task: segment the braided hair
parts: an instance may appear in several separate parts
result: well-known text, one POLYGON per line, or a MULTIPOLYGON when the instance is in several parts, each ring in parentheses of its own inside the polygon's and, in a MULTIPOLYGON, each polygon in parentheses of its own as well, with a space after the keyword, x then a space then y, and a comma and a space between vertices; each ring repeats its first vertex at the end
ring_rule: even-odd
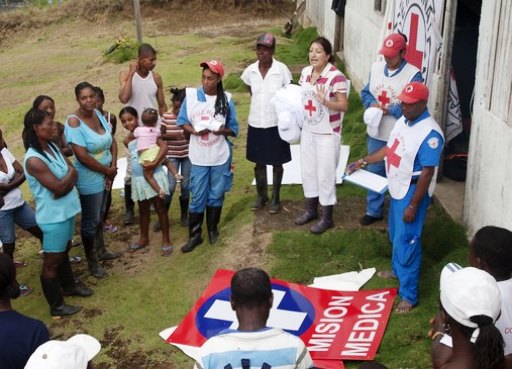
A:
MULTIPOLYGON (((47 111, 43 111, 36 108, 32 108, 25 114, 24 121, 24 126, 22 134, 23 143, 26 150, 32 148, 45 157, 46 159, 51 160, 47 155, 41 146, 41 145, 34 129, 34 126, 42 124, 44 120, 48 115, 47 111)), ((50 146, 58 152, 58 149, 53 142, 49 142, 50 146)))

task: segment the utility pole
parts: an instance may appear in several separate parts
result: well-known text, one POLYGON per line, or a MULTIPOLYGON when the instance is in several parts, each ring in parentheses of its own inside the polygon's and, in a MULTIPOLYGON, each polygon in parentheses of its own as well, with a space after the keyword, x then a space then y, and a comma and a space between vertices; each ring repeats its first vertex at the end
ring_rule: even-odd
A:
POLYGON ((135 19, 136 25, 137 40, 140 45, 143 41, 142 34, 141 21, 140 2, 139 0, 133 0, 134 12, 135 19))

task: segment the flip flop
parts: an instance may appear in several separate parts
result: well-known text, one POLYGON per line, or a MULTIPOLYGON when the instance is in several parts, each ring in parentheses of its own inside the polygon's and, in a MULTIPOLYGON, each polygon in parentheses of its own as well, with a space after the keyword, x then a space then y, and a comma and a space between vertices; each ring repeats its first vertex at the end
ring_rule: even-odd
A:
POLYGON ((25 267, 29 264, 23 261, 15 260, 14 263, 15 267, 25 267))
POLYGON ((126 249, 127 252, 132 253, 145 247, 147 247, 146 246, 136 243, 131 243, 126 249))
POLYGON ((81 258, 80 256, 71 256, 73 257, 69 257, 69 259, 70 263, 75 264, 76 264, 80 263, 82 259, 81 258))
POLYGON ((171 255, 173 251, 174 247, 175 246, 170 245, 166 245, 161 247, 161 256, 167 257, 171 255))

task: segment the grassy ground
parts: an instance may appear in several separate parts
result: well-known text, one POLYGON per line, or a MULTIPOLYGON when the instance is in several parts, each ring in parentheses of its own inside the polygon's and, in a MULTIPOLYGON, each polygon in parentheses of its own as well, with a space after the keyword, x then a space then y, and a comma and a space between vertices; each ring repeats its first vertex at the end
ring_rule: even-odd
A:
MULTIPOLYGON (((88 276, 83 262, 74 269, 95 291, 94 297, 84 300, 69 298, 69 302, 84 305, 85 311, 71 318, 53 322, 49 317, 47 305, 41 293, 38 277, 41 266, 37 253, 40 245, 20 231, 16 256, 30 263, 19 271, 19 280, 34 287, 33 295, 14 301, 15 309, 48 323, 54 337, 65 338, 77 332, 88 332, 101 340, 104 349, 96 361, 99 368, 184 368, 192 366, 190 360, 158 337, 159 330, 179 323, 201 293, 216 269, 257 265, 265 268, 275 277, 299 283, 310 283, 315 276, 359 269, 360 265, 381 269, 389 267, 390 249, 384 224, 362 230, 356 220, 363 212, 364 191, 345 185, 338 187, 339 204, 336 208, 336 228, 320 236, 311 236, 305 227, 298 230, 291 221, 302 209, 302 190, 300 186, 285 186, 282 193, 285 208, 277 217, 270 217, 264 212, 252 213, 250 209, 255 189, 250 185, 253 165, 245 160, 245 145, 249 96, 240 86, 239 74, 255 58, 253 46, 256 36, 266 29, 278 34, 285 19, 268 20, 255 18, 242 21, 236 15, 215 26, 202 26, 183 34, 163 23, 161 17, 145 21, 145 40, 159 49, 157 71, 162 75, 165 85, 192 86, 200 83, 199 61, 213 57, 223 59, 228 75, 226 85, 234 94, 241 126, 240 137, 235 140, 235 181, 233 190, 227 197, 220 226, 221 238, 219 247, 202 246, 191 254, 176 253, 170 258, 159 257, 159 236, 152 233, 151 248, 134 254, 124 254, 121 259, 106 264, 112 276, 105 280, 97 280, 88 276)), ((37 94, 46 94, 55 97, 60 120, 75 109, 73 86, 84 80, 100 86, 106 91, 106 108, 117 114, 121 106, 117 100, 118 72, 128 66, 105 63, 100 55, 116 38, 134 33, 130 21, 116 21, 106 24, 64 21, 32 32, 22 33, 1 52, 0 125, 11 150, 21 160, 23 153, 20 135, 23 115, 37 94)), ((430 209, 424 236, 424 264, 420 286, 421 304, 408 316, 392 316, 377 358, 391 368, 429 368, 428 320, 437 310, 438 276, 443 264, 448 261, 466 262, 467 246, 464 229, 454 223, 438 206, 430 209)), ((343 132, 344 142, 351 145, 351 157, 359 157, 365 152, 365 134, 362 122, 362 110, 357 92, 351 91, 350 110, 345 117, 343 132)), ((290 65, 295 78, 306 63, 306 48, 316 31, 307 30, 294 39, 278 38, 277 58, 290 65)), ((117 233, 105 236, 111 248, 120 252, 137 234, 137 226, 122 227, 123 205, 119 190, 114 190, 110 221, 121 228, 117 233)), ((186 241, 186 230, 177 224, 178 208, 175 200, 170 212, 172 236, 177 246, 186 241)), ((396 286, 395 283, 373 278, 365 288, 396 286)), ((81 248, 75 248, 71 253, 84 256, 81 248)), ((120 142, 124 134, 120 130, 116 137, 120 142)), ((358 365, 349 363, 349 369, 358 365)))

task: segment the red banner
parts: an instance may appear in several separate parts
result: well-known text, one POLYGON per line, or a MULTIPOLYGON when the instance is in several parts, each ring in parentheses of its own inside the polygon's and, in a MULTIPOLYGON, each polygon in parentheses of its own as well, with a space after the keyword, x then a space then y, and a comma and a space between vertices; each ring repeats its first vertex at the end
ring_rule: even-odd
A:
MULTIPOLYGON (((373 360, 382 339, 397 291, 393 289, 387 289, 343 292, 318 289, 274 279, 272 279, 272 287, 274 295, 274 302, 267 324, 270 327, 280 328, 298 336, 303 340, 317 366, 328 369, 338 369, 343 368, 342 360, 373 360)), ((231 310, 229 302, 230 294, 230 282, 234 272, 226 270, 218 270, 203 294, 175 331, 166 339, 169 343, 199 347, 209 338, 228 328, 234 329, 238 326, 235 313, 231 310)))

